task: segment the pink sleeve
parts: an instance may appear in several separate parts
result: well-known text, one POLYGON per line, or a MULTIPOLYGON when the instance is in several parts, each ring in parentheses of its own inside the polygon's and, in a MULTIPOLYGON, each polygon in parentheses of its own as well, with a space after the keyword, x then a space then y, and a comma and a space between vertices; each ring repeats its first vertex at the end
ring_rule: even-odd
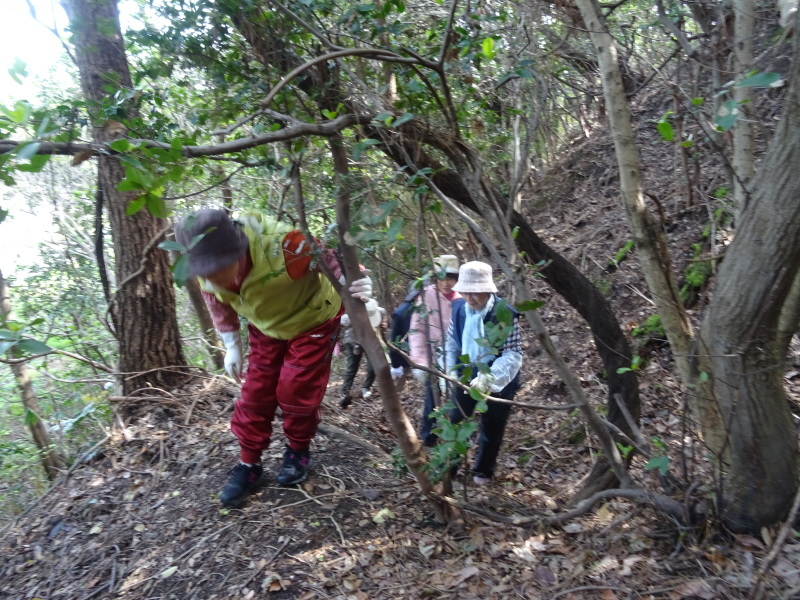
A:
POLYGON ((334 249, 324 249, 322 255, 322 259, 332 272, 334 276, 337 281, 342 277, 343 272, 340 264, 333 250, 334 249))
MULTIPOLYGON (((430 366, 427 348, 427 337, 426 333, 427 325, 427 317, 421 317, 419 311, 415 310, 412 315, 410 325, 408 339, 410 350, 409 354, 413 362, 426 366, 430 366)), ((421 303, 418 299, 415 303, 415 309, 419 307, 421 303)))
POLYGON ((238 313, 229 305, 218 300, 216 296, 201 289, 201 293, 208 308, 215 327, 220 333, 234 331, 239 331, 240 327, 238 313))

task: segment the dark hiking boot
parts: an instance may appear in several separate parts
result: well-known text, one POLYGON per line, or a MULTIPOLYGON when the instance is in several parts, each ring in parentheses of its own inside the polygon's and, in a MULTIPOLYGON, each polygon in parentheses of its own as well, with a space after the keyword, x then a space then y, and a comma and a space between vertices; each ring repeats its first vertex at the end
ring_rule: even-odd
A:
POLYGON ((242 504, 247 497, 256 487, 263 473, 263 468, 261 464, 255 464, 250 466, 240 463, 230 471, 230 479, 220 495, 220 500, 223 505, 234 507, 242 504))
POLYGON ((350 395, 345 395, 343 394, 339 399, 339 406, 344 409, 348 408, 352 403, 352 399, 350 395))
POLYGON ((311 462, 309 450, 293 450, 287 446, 284 456, 284 462, 276 478, 277 482, 282 485, 290 485, 300 483, 306 479, 311 462))

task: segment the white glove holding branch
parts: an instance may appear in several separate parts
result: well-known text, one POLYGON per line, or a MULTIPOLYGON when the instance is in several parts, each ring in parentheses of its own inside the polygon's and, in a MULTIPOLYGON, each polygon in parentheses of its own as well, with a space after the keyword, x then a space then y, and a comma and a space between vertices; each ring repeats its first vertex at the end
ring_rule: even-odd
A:
POLYGON ((404 368, 402 367, 391 367, 390 371, 392 376, 393 380, 398 380, 402 378, 404 374, 404 368))
POLYGON ((470 382, 470 387, 474 388, 482 393, 487 394, 491 391, 491 385, 494 380, 494 376, 490 373, 481 373, 470 382))
POLYGON ((352 282, 349 288, 349 291, 352 297, 359 299, 363 302, 367 303, 372 298, 373 292, 373 288, 371 279, 367 274, 365 276, 352 282))
POLYGON ((243 361, 242 340, 239 330, 227 332, 218 332, 219 335, 226 347, 226 353, 224 359, 224 366, 227 372, 237 383, 241 383, 241 379, 243 367, 243 361))

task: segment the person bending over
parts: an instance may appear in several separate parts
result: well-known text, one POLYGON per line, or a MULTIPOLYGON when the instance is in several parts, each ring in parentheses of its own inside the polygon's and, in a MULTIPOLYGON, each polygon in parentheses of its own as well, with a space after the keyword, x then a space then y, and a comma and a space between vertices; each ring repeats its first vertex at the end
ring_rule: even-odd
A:
MULTIPOLYGON (((221 209, 202 209, 184 219, 176 229, 176 240, 187 248, 190 275, 197 277, 214 324, 226 348, 225 369, 238 383, 242 379, 243 363, 239 316, 247 318, 250 347, 249 363, 240 398, 235 404, 230 427, 240 444, 240 462, 231 471, 229 481, 220 494, 220 501, 229 507, 241 504, 262 476, 261 453, 269 447, 272 435, 272 421, 279 406, 283 415, 283 429, 288 442, 277 478, 278 483, 288 485, 305 481, 311 460, 309 448, 320 421, 320 407, 328 382, 333 348, 337 338, 342 307, 341 299, 333 286, 319 270, 310 245, 301 232, 266 215, 249 213, 234 221, 221 209)), ((365 302, 371 300, 372 284, 368 276, 351 283, 350 293, 365 302)), ((341 268, 332 251, 326 250, 321 257, 341 282, 341 268)))

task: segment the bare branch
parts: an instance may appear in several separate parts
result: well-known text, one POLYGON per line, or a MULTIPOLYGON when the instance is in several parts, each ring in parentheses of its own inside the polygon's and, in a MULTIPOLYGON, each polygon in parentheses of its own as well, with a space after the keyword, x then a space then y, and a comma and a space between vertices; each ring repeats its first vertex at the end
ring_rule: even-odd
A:
MULTIPOLYGON (((223 143, 198 146, 183 146, 182 155, 187 158, 204 157, 213 157, 242 151, 263 145, 290 140, 305 136, 314 136, 329 137, 357 124, 368 124, 375 115, 375 111, 368 111, 358 114, 347 114, 322 123, 299 123, 279 130, 258 135, 240 138, 223 143)), ((66 142, 50 142, 42 141, 36 154, 47 155, 73 155, 83 152, 114 155, 118 153, 102 145, 93 143, 77 144, 66 142)), ((170 150, 170 144, 144 139, 130 139, 131 144, 170 150)), ((0 154, 11 152, 23 143, 27 145, 28 141, 0 140, 0 154)))

